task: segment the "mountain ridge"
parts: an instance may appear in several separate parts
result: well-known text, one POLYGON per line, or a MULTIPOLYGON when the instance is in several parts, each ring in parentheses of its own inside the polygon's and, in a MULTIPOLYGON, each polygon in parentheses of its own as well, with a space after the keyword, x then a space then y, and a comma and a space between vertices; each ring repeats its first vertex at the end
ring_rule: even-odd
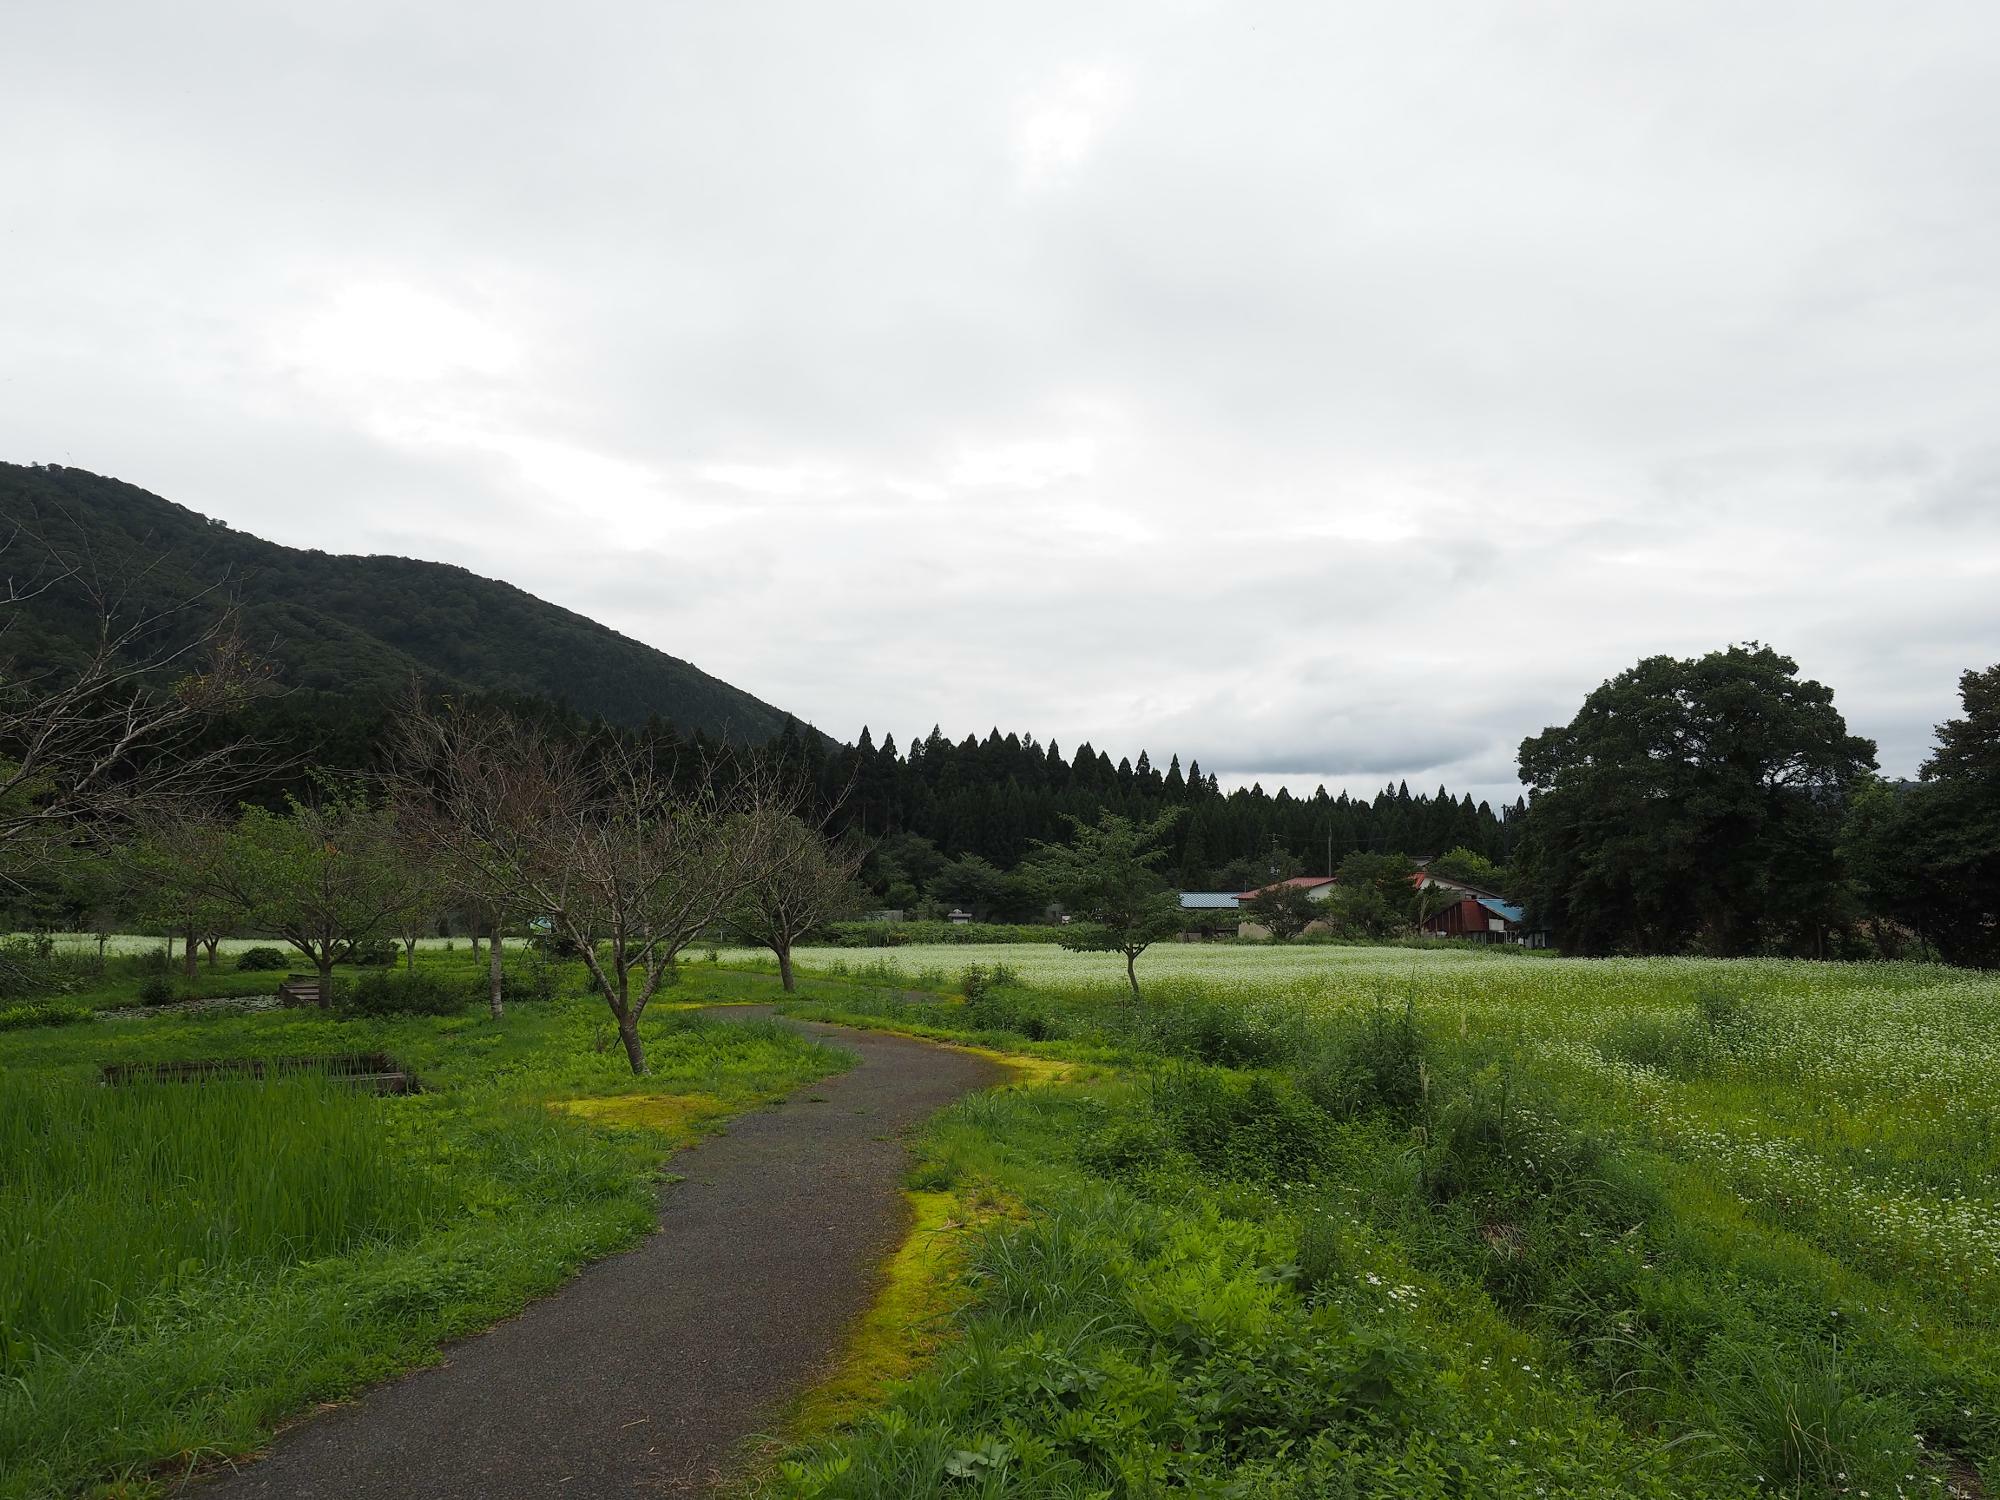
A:
MULTIPOLYGON (((127 585, 130 614, 142 614, 208 589, 229 588, 252 646, 268 654, 286 686, 357 697, 400 691, 414 674, 439 687, 544 699, 631 728, 658 717, 682 730, 742 744, 763 743, 792 721, 787 713, 682 659, 511 584, 455 564, 384 553, 339 553, 277 544, 122 480, 67 466, 0 463, 0 517, 27 527, 65 555, 85 557, 127 585)), ((30 667, 59 665, 83 651, 93 614, 83 591, 69 586, 34 599, 9 634, 8 650, 30 667)))

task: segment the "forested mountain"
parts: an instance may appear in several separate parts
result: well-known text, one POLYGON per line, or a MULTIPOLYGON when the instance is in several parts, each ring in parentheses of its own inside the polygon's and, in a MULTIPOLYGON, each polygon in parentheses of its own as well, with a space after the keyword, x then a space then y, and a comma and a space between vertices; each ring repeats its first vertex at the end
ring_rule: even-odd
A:
MULTIPOLYGON (((9 531, 23 522, 67 557, 83 558, 126 594, 122 616, 135 619, 220 582, 239 602, 246 643, 273 663, 279 681, 298 696, 288 714, 340 718, 350 705, 392 698, 416 675, 437 687, 556 701, 588 716, 635 728, 654 717, 734 743, 762 744, 787 723, 783 712, 679 659, 508 585, 447 564, 390 556, 339 555, 272 544, 131 485, 74 468, 0 464, 0 516, 9 531)), ((59 664, 80 654, 97 621, 82 591, 70 586, 38 596, 9 633, 7 652, 20 668, 59 664)), ((17 577, 33 566, 34 544, 18 538, 6 569, 17 577)))
MULTIPOLYGON (((1368 799, 1247 789, 1226 793, 1195 763, 1114 760, 1086 743, 1070 756, 1030 735, 992 733, 952 743, 935 729, 903 751, 864 730, 857 745, 840 747, 776 709, 676 659, 510 586, 450 565, 384 556, 344 556, 274 545, 121 482, 71 468, 0 465, 0 522, 30 526, 35 536, 16 537, 6 570, 31 580, 41 540, 126 590, 120 614, 130 620, 222 584, 203 610, 235 597, 248 646, 273 662, 283 689, 216 726, 218 739, 254 741, 277 769, 248 796, 273 807, 304 784, 305 770, 380 771, 400 698, 414 675, 433 688, 497 701, 577 735, 603 725, 689 753, 683 763, 700 766, 720 740, 787 762, 794 782, 816 790, 836 829, 851 828, 876 848, 868 879, 886 900, 906 886, 932 890, 949 864, 971 879, 982 864, 1010 870, 1035 843, 1066 837, 1065 814, 1089 820, 1105 809, 1148 820, 1170 805, 1183 808, 1162 874, 1185 887, 1243 889, 1278 874, 1325 871, 1351 851, 1433 853, 1464 846, 1501 861, 1511 853, 1524 807, 1492 808, 1446 792, 1414 796, 1404 784, 1368 799)), ((5 650, 15 668, 59 667, 83 655, 96 625, 93 603, 74 585, 42 593, 16 612, 5 650)))

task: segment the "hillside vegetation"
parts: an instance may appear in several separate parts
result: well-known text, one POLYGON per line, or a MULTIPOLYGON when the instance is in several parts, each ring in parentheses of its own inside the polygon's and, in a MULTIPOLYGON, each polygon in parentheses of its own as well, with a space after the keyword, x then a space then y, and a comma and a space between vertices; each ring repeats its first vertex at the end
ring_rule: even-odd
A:
MULTIPOLYGON (((104 576, 129 580, 121 617, 138 619, 227 579, 241 603, 245 640, 273 663, 283 684, 308 693, 367 699, 398 693, 416 674, 439 686, 562 702, 582 714, 636 727, 653 716, 736 743, 762 744, 786 724, 783 712, 683 661, 511 586, 453 565, 398 557, 342 555, 269 543, 132 485, 74 468, 0 464, 0 513, 11 525, 25 522, 67 555, 87 556, 104 576)), ((66 587, 42 595, 10 635, 9 651, 23 667, 59 666, 77 661, 97 623, 83 592, 66 587)))

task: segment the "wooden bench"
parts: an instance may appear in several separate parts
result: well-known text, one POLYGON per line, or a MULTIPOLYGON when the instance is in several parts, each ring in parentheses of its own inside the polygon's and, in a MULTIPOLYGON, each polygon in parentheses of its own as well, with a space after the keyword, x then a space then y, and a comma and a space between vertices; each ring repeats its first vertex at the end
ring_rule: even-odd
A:
POLYGON ((316 975, 304 975, 292 974, 279 983, 277 993, 287 1008, 302 1006, 320 1006, 322 1002, 320 981, 316 975))

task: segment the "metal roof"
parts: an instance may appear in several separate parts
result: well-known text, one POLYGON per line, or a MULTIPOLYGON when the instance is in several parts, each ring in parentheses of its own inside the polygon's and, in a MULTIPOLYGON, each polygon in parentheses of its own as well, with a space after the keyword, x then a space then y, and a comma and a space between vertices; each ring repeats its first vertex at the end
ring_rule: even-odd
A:
POLYGON ((1235 909, 1239 904, 1239 897, 1232 893, 1182 892, 1179 897, 1180 906, 1185 909, 1235 909))
POLYGON ((1298 888, 1310 892, 1337 884, 1337 877, 1300 876, 1289 878, 1240 893, 1240 899, 1246 901, 1266 891, 1287 888, 1298 888))
POLYGON ((1524 909, 1520 906, 1495 899, 1477 898, 1479 905, 1514 924, 1521 924, 1524 919, 1524 909))

